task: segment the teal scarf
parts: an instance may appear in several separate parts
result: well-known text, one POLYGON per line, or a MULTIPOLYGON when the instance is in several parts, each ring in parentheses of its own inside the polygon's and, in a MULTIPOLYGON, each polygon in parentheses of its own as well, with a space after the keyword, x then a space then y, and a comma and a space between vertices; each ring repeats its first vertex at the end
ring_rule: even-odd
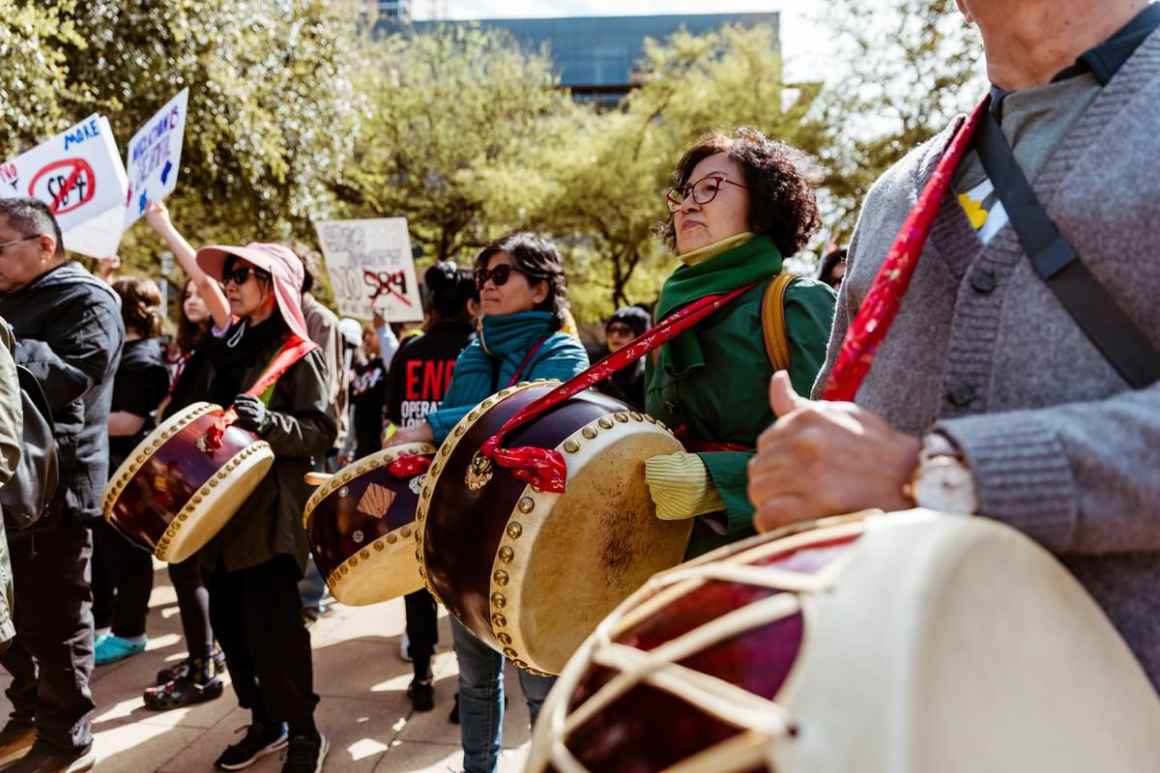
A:
MULTIPOLYGON (((693 266, 682 265, 664 282, 656 311, 656 318, 659 322, 672 313, 705 296, 726 293, 754 282, 770 279, 781 271, 783 259, 779 251, 768 236, 757 236, 747 242, 707 261, 693 266)), ((705 366, 696 328, 686 332, 660 349, 658 366, 671 375, 680 377, 693 369, 705 366)))
POLYGON ((552 324, 555 316, 550 312, 533 310, 503 315, 487 316, 483 318, 480 341, 485 353, 501 361, 513 353, 519 353, 521 357, 539 340, 552 334, 552 324))

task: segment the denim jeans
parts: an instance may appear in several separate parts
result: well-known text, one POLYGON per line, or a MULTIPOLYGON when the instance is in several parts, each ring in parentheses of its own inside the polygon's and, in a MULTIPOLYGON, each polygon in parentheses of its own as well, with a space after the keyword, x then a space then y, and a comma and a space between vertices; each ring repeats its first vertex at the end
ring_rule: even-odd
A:
MULTIPOLYGON (((459 666, 459 712, 465 773, 492 773, 496 770, 501 745, 504 714, 504 657, 476 637, 453 617, 451 623, 454 646, 459 666)), ((533 676, 521 670, 518 677, 528 706, 533 727, 542 706, 556 678, 533 676)))
POLYGON ((328 589, 324 579, 316 565, 312 556, 308 555, 303 578, 297 582, 303 611, 310 613, 313 617, 317 618, 325 611, 328 589))

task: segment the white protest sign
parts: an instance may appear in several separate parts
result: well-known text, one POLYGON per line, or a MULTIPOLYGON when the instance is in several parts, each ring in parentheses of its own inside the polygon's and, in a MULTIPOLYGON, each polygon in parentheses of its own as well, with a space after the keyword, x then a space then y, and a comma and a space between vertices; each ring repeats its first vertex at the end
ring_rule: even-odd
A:
POLYGON ((55 137, 0 166, 0 197, 9 198, 30 196, 45 202, 52 210, 63 232, 65 249, 93 257, 106 257, 116 252, 123 232, 125 199, 128 188, 126 174, 107 119, 98 115, 93 115, 55 137))
POLYGON ((374 308, 389 322, 419 321, 423 318, 406 220, 402 218, 321 222, 315 223, 340 315, 370 320, 374 308))
POLYGON ((138 130, 127 147, 126 168, 130 185, 126 203, 125 222, 126 229, 142 216, 149 201, 162 201, 175 190, 180 164, 187 112, 189 91, 186 87, 138 130))

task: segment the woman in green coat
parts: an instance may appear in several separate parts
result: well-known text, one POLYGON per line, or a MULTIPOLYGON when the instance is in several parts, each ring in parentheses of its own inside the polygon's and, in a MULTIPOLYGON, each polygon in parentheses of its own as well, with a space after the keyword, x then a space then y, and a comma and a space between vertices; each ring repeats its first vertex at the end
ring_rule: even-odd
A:
MULTIPOLYGON (((755 533, 752 525, 753 509, 746 496, 746 467, 761 432, 775 421, 768 402, 768 385, 774 370, 763 333, 763 295, 782 269, 784 259, 799 251, 821 226, 814 191, 795 162, 796 151, 755 131, 741 129, 732 137, 717 135, 693 147, 676 166, 676 185, 666 196, 670 214, 664 233, 682 263, 664 284, 656 311, 657 322, 700 298, 753 286, 729 305, 662 347, 647 368, 646 410, 676 430, 690 452, 653 457, 646 464, 646 478, 660 518, 670 520, 696 518, 688 558, 755 533)), ((834 312, 835 294, 826 284, 801 277, 790 284, 784 295, 784 339, 788 346, 790 379, 798 393, 807 395, 824 360, 834 312)))

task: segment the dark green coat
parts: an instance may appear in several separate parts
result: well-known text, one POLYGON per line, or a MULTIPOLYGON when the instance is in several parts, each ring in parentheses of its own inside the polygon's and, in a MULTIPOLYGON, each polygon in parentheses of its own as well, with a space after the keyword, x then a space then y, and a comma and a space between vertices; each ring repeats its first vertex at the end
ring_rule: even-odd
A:
MULTIPOLYGON (((766 281, 695 327, 705 364, 692 367, 682 374, 667 373, 650 361, 645 409, 672 428, 687 427, 687 442, 727 442, 755 449, 757 436, 776 420, 769 405, 769 382, 774 372, 764 345, 761 310, 766 281)), ((796 392, 808 397, 815 378, 824 361, 834 313, 835 295, 830 286, 802 277, 787 288, 785 303, 787 334, 790 346, 790 375, 796 392)), ((723 516, 708 517, 726 528, 725 535, 716 533, 704 519, 698 518, 687 556, 692 557, 755 533, 752 525, 753 509, 747 497, 747 465, 753 451, 698 453, 726 507, 723 516)))
MULTIPOLYGON (((305 473, 316 469, 337 436, 337 424, 328 411, 330 403, 323 359, 318 350, 313 350, 289 369, 277 382, 268 405, 273 426, 262 436, 275 453, 275 462, 264 479, 226 526, 198 554, 206 570, 237 571, 264 563, 281 554, 294 555, 301 569, 305 564, 307 545, 302 519, 304 507, 312 490, 304 481, 305 473)), ((187 393, 203 400, 213 375, 211 366, 196 367, 191 361, 190 367, 199 371, 183 378, 173 401, 182 403, 187 393)), ((243 390, 250 388, 277 352, 283 341, 277 340, 267 347, 245 371, 241 382, 243 390)))

